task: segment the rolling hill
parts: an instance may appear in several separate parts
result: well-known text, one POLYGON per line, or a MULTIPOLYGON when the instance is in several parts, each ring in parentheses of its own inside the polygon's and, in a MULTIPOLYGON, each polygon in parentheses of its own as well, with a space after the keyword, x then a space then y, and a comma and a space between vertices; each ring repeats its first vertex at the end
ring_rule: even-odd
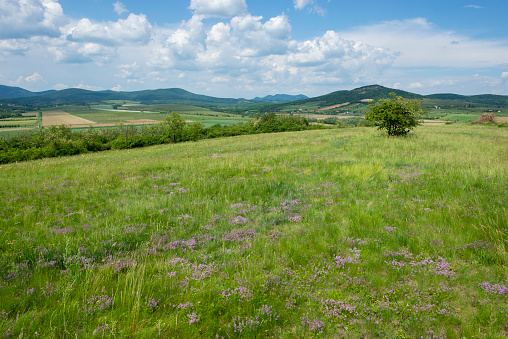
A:
POLYGON ((275 94, 277 95, 270 95, 260 98, 262 97, 256 97, 252 99, 252 101, 261 102, 267 102, 280 103, 291 102, 299 100, 304 100, 309 98, 303 94, 297 95, 275 94))
POLYGON ((107 100, 123 100, 136 101, 146 104, 176 104, 193 105, 207 107, 233 107, 242 108, 251 106, 263 111, 281 111, 290 106, 301 105, 313 105, 320 108, 347 103, 362 103, 366 105, 366 101, 376 101, 382 98, 387 98, 391 92, 408 99, 418 99, 430 105, 437 102, 441 105, 466 104, 489 105, 508 107, 508 96, 487 94, 467 96, 455 94, 434 94, 425 96, 409 92, 377 85, 365 86, 351 90, 336 91, 325 95, 309 98, 304 95, 291 95, 281 94, 258 97, 251 100, 232 98, 221 98, 197 94, 178 88, 174 88, 125 92, 118 92, 109 90, 103 91, 95 91, 73 88, 57 91, 31 92, 21 88, 0 85, 0 100, 20 104, 36 106, 44 106, 81 103, 86 102, 95 102, 107 100))
POLYGON ((0 85, 0 99, 6 99, 17 98, 26 97, 37 96, 43 94, 49 93, 55 91, 51 90, 42 92, 32 92, 22 88, 18 87, 14 87, 2 85, 0 85))

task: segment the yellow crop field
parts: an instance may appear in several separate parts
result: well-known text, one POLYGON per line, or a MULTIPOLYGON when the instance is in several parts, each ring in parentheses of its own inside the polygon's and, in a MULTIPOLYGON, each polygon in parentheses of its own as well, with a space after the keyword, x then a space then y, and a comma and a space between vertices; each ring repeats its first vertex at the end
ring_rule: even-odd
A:
POLYGON ((70 127, 87 126, 95 124, 95 122, 82 118, 72 115, 63 111, 52 111, 48 112, 44 112, 42 118, 42 126, 64 125, 70 127))

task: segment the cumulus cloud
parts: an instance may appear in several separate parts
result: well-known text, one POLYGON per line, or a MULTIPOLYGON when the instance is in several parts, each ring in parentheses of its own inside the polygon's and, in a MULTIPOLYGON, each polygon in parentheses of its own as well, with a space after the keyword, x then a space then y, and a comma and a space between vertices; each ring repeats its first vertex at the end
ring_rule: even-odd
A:
POLYGON ((508 83, 508 72, 502 72, 501 77, 501 85, 503 85, 507 83, 508 83))
POLYGON ((57 37, 60 33, 59 28, 66 20, 61 6, 57 0, 2 0, 0 3, 0 39, 13 39, 28 38, 32 36, 50 36, 57 37))
POLYGON ((27 45, 27 44, 22 42, 17 39, 10 39, 6 40, 0 40, 0 54, 3 55, 21 55, 25 54, 28 50, 29 49, 27 45))
POLYGON ((227 22, 219 22, 208 28, 203 23, 203 17, 195 15, 192 19, 184 23, 169 36, 163 44, 154 50, 148 66, 157 67, 161 72, 185 71, 190 75, 198 72, 200 80, 207 79, 212 83, 227 83, 247 89, 254 86, 281 83, 294 83, 299 85, 332 84, 367 81, 381 73, 393 63, 394 55, 388 50, 371 46, 367 44, 343 39, 338 32, 328 31, 324 35, 305 41, 297 41, 291 38, 291 26, 286 15, 282 14, 266 20, 261 17, 248 14, 234 17, 227 22))
POLYGON ((73 88, 77 88, 82 89, 93 91, 99 91, 104 90, 104 88, 99 86, 84 84, 82 81, 81 83, 75 86, 73 86, 73 88))
POLYGON ((9 81, 7 82, 11 85, 17 86, 30 87, 36 83, 43 81, 44 81, 44 79, 39 73, 35 72, 31 75, 27 76, 20 76, 14 81, 9 81))
POLYGON ((209 17, 230 17, 244 13, 247 9, 247 5, 245 0, 191 0, 190 4, 189 9, 194 10, 195 14, 204 16, 209 17))
POLYGON ((413 82, 415 83, 410 83, 408 87, 410 89, 417 89, 425 87, 421 82, 413 82))
POLYGON ((39 74, 36 72, 30 76, 29 76, 24 79, 28 82, 36 82, 44 79, 43 78, 40 74, 39 74))
POLYGON ((144 14, 137 15, 132 13, 125 19, 121 19, 115 22, 101 23, 93 23, 87 18, 81 19, 75 26, 68 29, 67 35, 67 39, 74 42, 91 42, 100 44, 115 45, 119 45, 127 43, 147 43, 151 35, 151 25, 144 14))
POLYGON ((115 77, 123 79, 126 79, 128 83, 133 82, 143 82, 139 73, 140 68, 136 61, 131 64, 125 64, 118 66, 119 70, 119 72, 115 74, 115 77))
POLYGON ((175 67, 182 70, 217 69, 224 68, 232 71, 237 68, 243 68, 256 61, 255 58, 276 54, 282 54, 286 53, 290 41, 291 27, 285 15, 280 15, 263 22, 262 17, 249 15, 235 16, 228 23, 220 22, 214 25, 210 29, 206 29, 202 21, 203 17, 195 16, 183 24, 169 36, 163 45, 155 49, 150 65, 164 68, 175 67))
POLYGON ((374 25, 357 27, 351 30, 342 33, 346 38, 356 41, 362 41, 368 44, 384 47, 399 54, 394 66, 406 67, 486 67, 504 64, 508 58, 508 45, 502 42, 475 39, 450 31, 442 30, 424 18, 414 18, 414 19, 390 21, 374 25))
POLYGON ((118 1, 117 1, 113 4, 114 10, 118 15, 122 15, 124 13, 128 12, 127 8, 126 7, 122 2, 118 1))
POLYGON ((95 62, 100 65, 110 62, 113 56, 115 56, 116 52, 114 48, 91 42, 85 43, 77 43, 65 41, 60 41, 47 48, 53 54, 57 62, 73 64, 79 64, 95 62))
POLYGON ((56 83, 58 84, 54 85, 52 89, 57 90, 61 90, 69 88, 71 86, 61 83, 56 83))

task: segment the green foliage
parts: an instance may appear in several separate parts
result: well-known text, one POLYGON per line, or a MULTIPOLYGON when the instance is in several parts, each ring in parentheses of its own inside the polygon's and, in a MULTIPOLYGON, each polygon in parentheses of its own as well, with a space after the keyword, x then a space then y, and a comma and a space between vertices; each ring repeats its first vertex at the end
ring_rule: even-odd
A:
POLYGON ((419 119, 423 113, 418 100, 406 100, 394 93, 390 93, 391 99, 380 99, 376 104, 369 105, 370 111, 366 114, 366 119, 375 123, 378 127, 378 129, 385 129, 389 136, 402 136, 406 135, 419 124, 419 119))
POLYGON ((178 113, 173 113, 163 122, 138 128, 132 125, 124 126, 120 125, 115 128, 95 129, 91 128, 83 131, 75 132, 64 126, 53 126, 45 130, 41 130, 37 133, 27 133, 7 139, 0 139, 0 164, 44 158, 80 154, 113 149, 128 149, 161 144, 176 143, 187 141, 195 141, 203 139, 250 134, 305 130, 309 128, 309 124, 305 118, 293 116, 277 116, 273 114, 265 115, 255 122, 241 123, 229 126, 215 125, 207 128, 200 122, 187 123, 178 113))
POLYGON ((304 118, 299 116, 289 116, 283 115, 279 116, 274 113, 270 113, 264 115, 258 120, 254 123, 255 131, 259 133, 269 133, 287 131, 298 131, 306 129, 309 125, 308 121, 304 118))

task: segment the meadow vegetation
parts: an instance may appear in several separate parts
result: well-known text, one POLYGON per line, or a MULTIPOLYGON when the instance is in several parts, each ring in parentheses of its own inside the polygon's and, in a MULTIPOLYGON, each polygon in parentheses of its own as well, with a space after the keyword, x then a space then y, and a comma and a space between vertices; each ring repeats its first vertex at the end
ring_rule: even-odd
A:
POLYGON ((249 338, 262 337, 287 338, 502 338, 508 335, 508 286, 507 266, 508 136, 505 129, 482 126, 421 126, 407 138, 390 138, 371 128, 313 130, 300 132, 248 135, 8 164, 0 167, 0 318, 0 335, 7 337, 249 338))
POLYGON ((195 141, 200 139, 249 134, 294 131, 309 129, 309 123, 303 118, 296 116, 278 116, 272 113, 263 116, 258 119, 243 123, 227 126, 216 124, 207 128, 200 122, 187 123, 178 113, 173 113, 163 122, 138 128, 131 125, 112 128, 98 129, 90 128, 76 132, 62 124, 60 127, 52 126, 48 129, 40 129, 35 133, 27 133, 14 137, 0 139, 0 164, 21 161, 78 154, 116 149, 124 149, 187 141, 195 141))

